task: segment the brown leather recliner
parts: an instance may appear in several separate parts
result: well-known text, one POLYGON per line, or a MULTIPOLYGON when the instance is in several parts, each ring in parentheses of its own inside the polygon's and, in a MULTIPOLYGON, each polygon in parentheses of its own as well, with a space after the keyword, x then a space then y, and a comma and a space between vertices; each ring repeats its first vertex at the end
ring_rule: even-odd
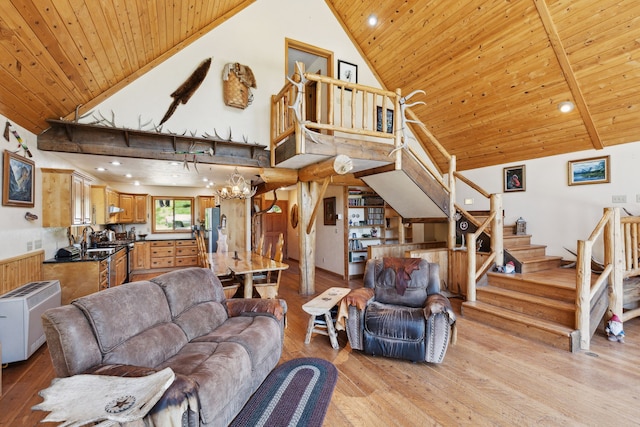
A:
POLYGON ((354 290, 345 298, 348 305, 348 317, 346 323, 347 334, 351 347, 369 354, 410 360, 415 362, 420 361, 439 363, 443 361, 449 343, 455 335, 455 315, 447 298, 440 293, 439 265, 419 258, 385 258, 367 261, 364 274, 364 288, 354 290))

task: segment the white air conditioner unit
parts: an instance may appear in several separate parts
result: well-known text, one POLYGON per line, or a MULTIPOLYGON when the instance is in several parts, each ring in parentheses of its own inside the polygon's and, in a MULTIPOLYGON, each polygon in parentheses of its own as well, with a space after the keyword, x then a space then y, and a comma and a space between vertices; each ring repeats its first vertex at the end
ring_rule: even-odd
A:
POLYGON ((2 364, 26 360, 45 342, 45 337, 41 317, 46 309, 61 306, 61 289, 59 280, 49 281, 31 282, 0 296, 0 343, 2 343, 2 364))

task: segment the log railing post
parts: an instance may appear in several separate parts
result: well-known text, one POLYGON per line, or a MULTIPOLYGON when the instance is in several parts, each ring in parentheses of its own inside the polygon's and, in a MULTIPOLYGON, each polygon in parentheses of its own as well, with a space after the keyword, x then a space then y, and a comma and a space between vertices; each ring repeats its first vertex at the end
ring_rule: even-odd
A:
POLYGON ((492 213, 495 213, 491 226, 491 250, 495 255, 495 262, 497 266, 503 266, 504 264, 503 219, 503 215, 502 194, 497 193, 490 196, 490 208, 492 213))
POLYGON ((467 253, 468 257, 467 266, 467 301, 471 302, 476 301, 476 268, 477 270, 476 261, 476 235, 473 233, 469 233, 467 236, 467 253))
POLYGON ((586 241, 578 240, 577 245, 576 276, 576 312, 575 317, 576 327, 579 331, 580 335, 580 350, 588 350, 590 345, 590 294, 591 260, 593 241, 586 241))

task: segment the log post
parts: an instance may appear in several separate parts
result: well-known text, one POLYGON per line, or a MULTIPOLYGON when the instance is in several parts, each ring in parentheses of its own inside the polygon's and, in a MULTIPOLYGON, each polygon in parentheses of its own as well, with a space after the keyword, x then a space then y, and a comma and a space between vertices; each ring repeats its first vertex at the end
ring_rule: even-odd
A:
POLYGON ((321 180, 327 177, 335 175, 343 175, 349 172, 353 169, 353 162, 347 155, 340 154, 333 158, 310 165, 299 170, 298 175, 299 179, 304 182, 321 180))
MULTIPOLYGON (((299 270, 300 282, 299 293, 302 295, 311 295, 315 293, 315 265, 316 229, 312 224, 310 233, 299 233, 299 270)), ((309 224, 313 203, 313 193, 317 191, 318 184, 314 183, 298 182, 297 187, 299 214, 299 223, 302 229, 302 225, 309 224)))
POLYGON ((309 222, 306 229, 306 234, 310 234, 315 223, 316 216, 323 199, 325 193, 331 178, 329 176, 324 179, 321 189, 317 195, 316 202, 310 217, 309 222))

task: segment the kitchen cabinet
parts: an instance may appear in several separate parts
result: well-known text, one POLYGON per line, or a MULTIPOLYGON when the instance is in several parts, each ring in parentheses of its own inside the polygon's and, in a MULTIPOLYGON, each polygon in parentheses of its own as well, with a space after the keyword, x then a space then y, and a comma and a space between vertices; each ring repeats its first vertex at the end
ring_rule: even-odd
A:
POLYGON ((104 290, 108 288, 109 286, 109 264, 108 260, 103 260, 99 262, 99 290, 104 290))
POLYGON ((215 196, 197 196, 198 204, 198 223, 202 223, 205 219, 205 209, 212 208, 216 206, 215 200, 215 196))
POLYGON ((119 220, 120 223, 132 223, 134 218, 134 196, 130 194, 119 194, 119 206, 121 210, 119 220))
MULTIPOLYGON (((160 240, 144 242, 148 245, 149 251, 149 268, 153 269, 156 268, 187 267, 198 266, 198 254, 197 243, 195 239, 182 239, 180 240, 160 240)), ((140 260, 136 262, 136 268, 140 265, 144 264, 145 260, 140 260)), ((135 254, 137 259, 142 255, 135 254)))
POLYGON ((120 200, 118 192, 103 185, 92 185, 91 187, 92 221, 93 224, 114 224, 119 222, 119 214, 113 213, 109 213, 109 207, 111 206, 118 207, 120 200))
POLYGON ((134 197, 134 215, 133 222, 141 224, 147 222, 147 213, 148 195, 144 194, 135 194, 134 197))
POLYGON ((150 269, 151 267, 150 247, 150 243, 145 241, 139 241, 134 243, 134 261, 133 270, 143 270, 150 269))
POLYGON ((114 287, 125 283, 127 276, 127 249, 120 249, 114 256, 114 260, 111 262, 115 262, 115 278, 114 287))
POLYGON ((117 214, 117 223, 147 223, 147 202, 148 196, 145 194, 139 194, 119 193, 118 198, 118 202, 114 204, 121 209, 121 212, 117 214))
POLYGON ((198 251, 197 244, 196 240, 175 240, 175 267, 185 267, 198 266, 198 251))
POLYGON ((150 241, 150 260, 151 268, 158 268, 175 267, 175 241, 171 240, 164 240, 160 241, 150 241))
POLYGON ((42 177, 43 227, 65 227, 91 224, 91 179, 73 170, 41 168, 42 177))
POLYGON ((84 262, 70 262, 48 263, 43 263, 43 280, 59 280, 61 285, 61 304, 66 305, 77 298, 91 294, 108 287, 108 280, 104 281, 108 276, 107 261, 88 261, 84 262))

